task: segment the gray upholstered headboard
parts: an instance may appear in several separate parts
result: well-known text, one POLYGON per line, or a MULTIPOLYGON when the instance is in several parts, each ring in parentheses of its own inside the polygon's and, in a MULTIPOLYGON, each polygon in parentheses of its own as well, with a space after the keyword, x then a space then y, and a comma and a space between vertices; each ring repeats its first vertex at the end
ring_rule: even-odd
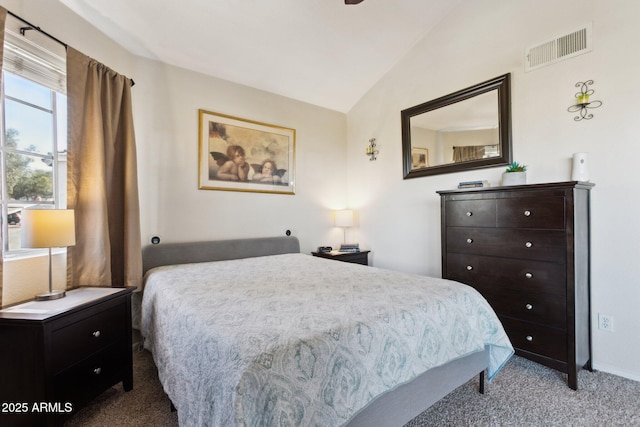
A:
POLYGON ((236 239, 213 241, 174 243, 162 244, 145 246, 142 250, 143 266, 143 274, 152 268, 165 265, 203 262, 236 259, 290 253, 300 253, 299 240, 295 237, 279 237, 236 239))

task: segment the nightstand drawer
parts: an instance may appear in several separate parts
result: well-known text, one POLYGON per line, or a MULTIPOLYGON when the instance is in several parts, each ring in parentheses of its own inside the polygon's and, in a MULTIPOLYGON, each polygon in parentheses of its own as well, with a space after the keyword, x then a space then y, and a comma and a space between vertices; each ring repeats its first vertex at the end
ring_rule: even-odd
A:
POLYGON ((73 402, 75 406, 82 405, 95 397, 123 377, 126 364, 124 343, 116 343, 97 353, 55 376, 53 382, 56 399, 63 402, 73 402))
POLYGON ((530 197, 499 199, 497 202, 497 227, 551 229, 564 230, 565 226, 564 197, 556 196, 548 196, 546 197, 530 197))
POLYGON ((450 252, 497 256, 564 263, 566 258, 566 237, 564 231, 552 230, 534 230, 452 227, 447 227, 446 232, 447 251, 450 252))
POLYGON ((85 314, 81 312, 64 320, 66 325, 70 320, 72 323, 59 329, 54 326, 52 345, 52 362, 53 372, 56 373, 121 339, 127 332, 127 306, 121 303, 105 303, 103 308, 100 312, 91 311, 95 314, 85 314))
POLYGON ((499 316, 505 330, 515 348, 542 355, 554 359, 563 361, 567 361, 567 347, 566 343, 567 337, 565 331, 558 329, 521 321, 505 317, 499 316))

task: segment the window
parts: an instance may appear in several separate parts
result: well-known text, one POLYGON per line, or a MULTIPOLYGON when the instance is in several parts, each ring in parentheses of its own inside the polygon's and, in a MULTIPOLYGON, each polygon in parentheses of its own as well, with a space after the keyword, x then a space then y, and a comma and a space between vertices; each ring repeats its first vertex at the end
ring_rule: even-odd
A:
POLYGON ((66 130, 67 126, 64 52, 52 53, 42 40, 45 36, 33 31, 27 31, 24 36, 20 34, 18 21, 12 22, 7 16, 7 26, 5 33, 2 88, 2 131, 0 135, 0 157, 2 161, 2 207, 2 220, 5 256, 11 256, 23 251, 20 240, 21 212, 28 207, 51 208, 66 208, 66 130))

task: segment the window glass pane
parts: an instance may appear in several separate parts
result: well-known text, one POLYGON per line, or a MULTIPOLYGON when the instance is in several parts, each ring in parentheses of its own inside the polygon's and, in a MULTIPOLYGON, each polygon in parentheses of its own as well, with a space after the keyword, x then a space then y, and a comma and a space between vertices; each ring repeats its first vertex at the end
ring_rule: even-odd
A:
MULTIPOLYGON (((54 208, 58 199, 64 202, 66 198, 66 185, 67 113, 67 97, 51 89, 47 82, 52 82, 57 85, 59 80, 64 77, 64 54, 59 69, 51 71, 51 75, 36 74, 48 71, 47 67, 37 67, 30 70, 36 73, 28 75, 42 77, 43 84, 30 80, 27 75, 18 75, 8 71, 3 72, 1 105, 4 116, 0 112, 0 120, 4 120, 4 139, 0 145, 3 163, 0 167, 0 188, 6 199, 0 201, 0 206, 6 215, 0 222, 5 237, 4 241, 5 256, 14 256, 10 252, 15 251, 32 250, 28 248, 22 248, 20 239, 23 209, 31 207, 54 208), (59 182, 54 182, 54 178, 60 178, 59 182)), ((49 60, 39 55, 45 51, 38 49, 30 53, 39 59, 49 60)), ((59 207, 64 208, 66 203, 62 203, 59 207)), ((7 50, 5 45, 5 60, 7 50)), ((21 71, 28 71, 25 67, 21 71)))
POLYGON ((21 249, 21 207, 9 203, 7 212, 8 214, 7 220, 8 228, 8 240, 8 250, 14 250, 21 249))
POLYGON ((7 146, 29 151, 45 154, 53 152, 53 129, 52 114, 5 98, 5 124, 7 131, 7 146), (9 141, 9 134, 11 130, 17 131, 13 134, 12 141, 9 141))
POLYGON ((48 88, 13 74, 4 72, 5 94, 8 96, 13 97, 49 110, 51 109, 52 92, 48 88))
POLYGON ((67 96, 56 92, 56 104, 57 126, 57 148, 58 152, 67 152, 67 96))
POLYGON ((53 190, 53 172, 52 168, 53 158, 42 156, 29 156, 10 152, 6 152, 6 179, 9 202, 7 206, 7 247, 8 251, 21 250, 20 235, 22 209, 31 206, 52 207, 54 203, 53 190))
POLYGON ((42 203, 53 204, 53 161, 52 157, 22 155, 17 153, 6 152, 6 176, 7 192, 10 203, 14 201, 24 204, 42 203))

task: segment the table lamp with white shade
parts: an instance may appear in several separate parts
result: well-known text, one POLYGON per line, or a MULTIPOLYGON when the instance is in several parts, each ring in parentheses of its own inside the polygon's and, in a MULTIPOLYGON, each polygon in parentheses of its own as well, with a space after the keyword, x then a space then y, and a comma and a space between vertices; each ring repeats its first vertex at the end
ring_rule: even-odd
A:
POLYGON ((354 215, 353 210, 349 209, 345 209, 341 210, 334 211, 334 226, 343 228, 344 236, 344 243, 346 243, 346 234, 347 228, 352 227, 354 223, 354 215))
POLYGON ((51 248, 56 247, 66 247, 75 245, 75 224, 74 211, 70 209, 24 209, 22 212, 21 231, 21 243, 23 248, 48 248, 49 278, 49 291, 35 296, 35 299, 39 301, 59 299, 65 296, 65 290, 52 290, 52 267, 51 248))

